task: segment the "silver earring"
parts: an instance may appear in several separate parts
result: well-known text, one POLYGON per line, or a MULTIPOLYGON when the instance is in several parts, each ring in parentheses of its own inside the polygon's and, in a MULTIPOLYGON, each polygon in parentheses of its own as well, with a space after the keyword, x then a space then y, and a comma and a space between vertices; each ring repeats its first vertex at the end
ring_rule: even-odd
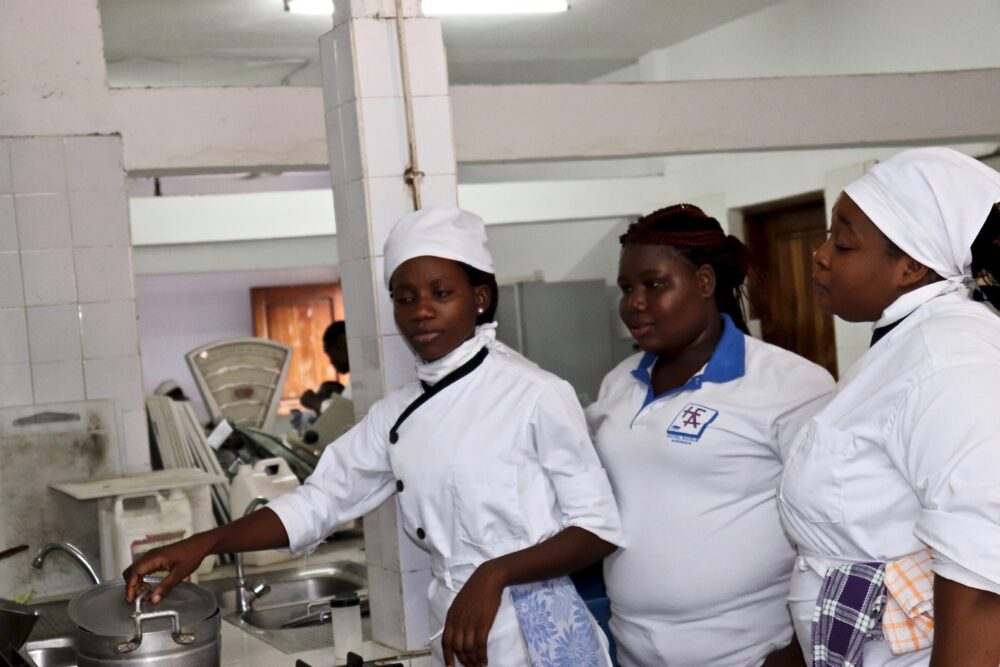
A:
POLYGON ((481 315, 484 313, 484 309, 483 308, 479 308, 477 312, 481 315))

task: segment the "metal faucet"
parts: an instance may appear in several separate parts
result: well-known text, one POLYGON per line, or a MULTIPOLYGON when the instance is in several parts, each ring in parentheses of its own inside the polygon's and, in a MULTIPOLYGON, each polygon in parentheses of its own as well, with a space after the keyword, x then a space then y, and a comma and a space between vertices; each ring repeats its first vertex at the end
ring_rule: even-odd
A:
POLYGON ((65 552, 83 568, 88 576, 94 584, 100 584, 101 581, 94 567, 79 548, 72 544, 67 542, 46 543, 33 557, 32 566, 36 569, 41 570, 45 560, 50 553, 57 550, 65 552))
MULTIPOLYGON (((271 587, 262 581, 250 589, 247 588, 244 568, 243 553, 239 552, 235 554, 236 560, 236 593, 237 611, 240 617, 250 611, 252 602, 271 591, 271 587)), ((243 513, 244 518, 251 513, 268 502, 266 498, 259 496, 252 499, 243 513)))

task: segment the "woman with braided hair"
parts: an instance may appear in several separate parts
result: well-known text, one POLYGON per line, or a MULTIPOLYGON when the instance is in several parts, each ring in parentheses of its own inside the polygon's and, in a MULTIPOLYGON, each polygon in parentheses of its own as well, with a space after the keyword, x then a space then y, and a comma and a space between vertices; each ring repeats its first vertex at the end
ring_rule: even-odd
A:
POLYGON ((623 236, 619 267, 620 315, 641 350, 611 371, 603 381, 597 402, 588 409, 588 421, 618 502, 628 546, 605 560, 605 575, 620 663, 626 667, 661 665, 729 667, 795 665, 800 660, 786 603, 794 551, 780 527, 776 496, 785 451, 797 431, 827 399, 834 382, 826 371, 794 354, 750 337, 741 308, 741 292, 749 265, 748 249, 696 206, 682 204, 663 209, 637 220, 623 236))

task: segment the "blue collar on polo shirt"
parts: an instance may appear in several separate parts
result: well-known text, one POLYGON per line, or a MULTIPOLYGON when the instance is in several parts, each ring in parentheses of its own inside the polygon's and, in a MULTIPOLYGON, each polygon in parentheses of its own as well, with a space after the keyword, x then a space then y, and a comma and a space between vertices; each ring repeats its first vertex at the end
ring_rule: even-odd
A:
POLYGON ((745 344, 744 333, 738 329, 729 316, 722 313, 723 331, 717 346, 702 373, 694 375, 683 385, 662 394, 658 397, 654 395, 652 384, 651 371, 657 358, 656 354, 647 352, 641 358, 638 366, 630 374, 647 386, 647 394, 642 408, 644 408, 656 399, 674 395, 683 391, 699 389, 704 382, 725 383, 742 377, 745 373, 745 344))

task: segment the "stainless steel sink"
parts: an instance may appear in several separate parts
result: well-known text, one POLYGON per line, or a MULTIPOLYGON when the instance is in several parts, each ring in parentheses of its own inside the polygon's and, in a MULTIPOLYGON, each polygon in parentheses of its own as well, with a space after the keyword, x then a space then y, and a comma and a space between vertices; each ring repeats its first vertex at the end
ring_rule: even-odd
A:
POLYGON ((77 663, 77 657, 74 639, 70 636, 46 639, 30 640, 25 644, 24 650, 38 667, 75 667, 77 663))
MULTIPOLYGON (((251 610, 241 617, 236 610, 235 578, 200 581, 200 585, 215 593, 225 620, 285 653, 332 647, 333 639, 326 602, 336 594, 357 592, 362 601, 362 615, 367 615, 367 571, 365 565, 350 561, 338 561, 332 563, 265 572, 248 576, 247 583, 251 588, 261 582, 270 586, 270 591, 253 601, 251 610)), ((363 617, 363 625, 367 625, 368 619, 363 617)))

